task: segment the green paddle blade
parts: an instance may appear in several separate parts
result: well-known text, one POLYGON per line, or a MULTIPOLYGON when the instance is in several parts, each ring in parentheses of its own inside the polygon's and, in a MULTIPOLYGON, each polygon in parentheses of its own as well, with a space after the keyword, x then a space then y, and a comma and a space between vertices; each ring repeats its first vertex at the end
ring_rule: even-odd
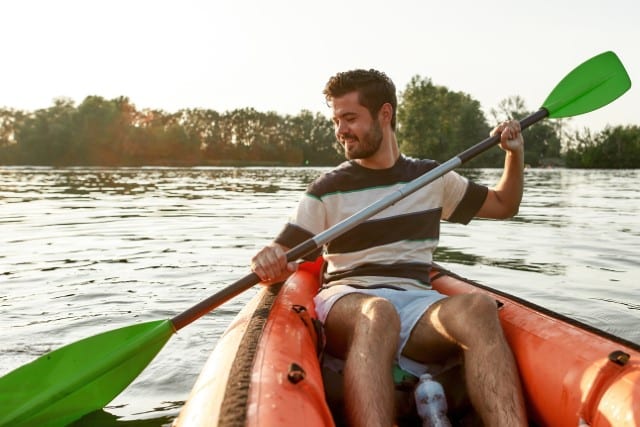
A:
POLYGON ((44 355, 0 378, 0 426, 63 426, 95 410, 102 408, 126 388, 152 360, 175 331, 170 320, 162 320, 133 325, 104 333, 81 340, 44 355))
POLYGON ((574 69, 562 80, 558 84, 544 102, 543 106, 549 113, 549 118, 558 118, 574 116, 592 111, 610 103, 626 92, 631 86, 631 81, 623 65, 615 53, 609 51, 596 56, 586 61, 574 69))

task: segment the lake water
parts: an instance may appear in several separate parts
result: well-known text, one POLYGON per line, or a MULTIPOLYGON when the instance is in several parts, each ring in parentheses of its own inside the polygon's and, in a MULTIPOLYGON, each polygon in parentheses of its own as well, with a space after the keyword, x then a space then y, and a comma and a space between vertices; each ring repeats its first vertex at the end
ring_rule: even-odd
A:
MULTIPOLYGON (((0 376, 57 347, 98 333, 145 321, 170 318, 247 274, 249 258, 278 232, 308 183, 324 168, 50 168, 0 167, 0 317, 2 336, 0 343, 0 376)), ((519 215, 510 221, 475 220, 467 226, 444 224, 436 260, 457 273, 547 307, 634 342, 640 343, 640 198, 637 192, 640 170, 530 170, 526 172, 526 191, 519 215)), ((176 417, 210 351, 234 315, 257 291, 253 288, 177 333, 136 381, 91 421, 97 425, 164 426, 176 417)), ((481 184, 494 185, 501 170, 483 169, 462 172, 481 184)))

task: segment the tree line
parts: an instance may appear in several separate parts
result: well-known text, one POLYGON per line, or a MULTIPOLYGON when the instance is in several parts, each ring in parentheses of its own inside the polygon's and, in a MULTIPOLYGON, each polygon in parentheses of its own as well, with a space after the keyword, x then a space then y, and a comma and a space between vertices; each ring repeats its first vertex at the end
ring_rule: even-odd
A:
POLYGON ((223 113, 205 109, 185 109, 172 113, 152 109, 138 110, 128 98, 122 97, 108 100, 98 96, 88 96, 78 107, 69 99, 56 99, 52 107, 29 113, 10 109, 0 110, 0 164, 45 165, 63 166, 76 165, 120 166, 163 165, 283 164, 287 165, 316 164, 335 164, 341 156, 335 148, 332 124, 323 116, 306 111, 294 116, 282 116, 272 112, 262 113, 251 108, 239 109, 223 113))
MULTIPOLYGON (((88 96, 78 105, 66 98, 55 99, 51 107, 30 112, 6 108, 0 110, 0 165, 107 166, 165 165, 170 166, 219 165, 334 165, 343 160, 342 151, 334 136, 333 125, 327 116, 304 110, 296 115, 283 115, 273 112, 259 112, 252 108, 238 109, 222 113, 208 109, 184 109, 173 113, 154 109, 137 109, 127 96, 109 100, 99 96, 88 96)), ((409 155, 445 161, 486 137, 491 128, 479 102, 462 92, 456 92, 434 84, 431 79, 415 76, 399 96, 397 137, 402 150, 409 155)), ((587 130, 569 134, 563 130, 564 121, 550 120, 537 123, 526 131, 526 163, 532 167, 557 166, 596 168, 640 168, 640 126, 609 127, 596 135, 587 130)), ((491 122, 496 123, 507 118, 522 118, 530 114, 520 97, 504 99, 491 113, 491 122)), ((469 166, 484 167, 500 167, 504 156, 499 149, 493 149, 472 161, 469 166)))

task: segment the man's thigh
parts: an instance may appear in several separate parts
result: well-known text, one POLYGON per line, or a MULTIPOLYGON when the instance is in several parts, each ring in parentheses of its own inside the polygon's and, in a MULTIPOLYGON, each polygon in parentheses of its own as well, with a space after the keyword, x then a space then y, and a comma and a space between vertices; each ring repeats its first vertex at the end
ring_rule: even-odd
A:
POLYGON ((455 297, 450 297, 436 302, 428 308, 415 325, 405 346, 402 353, 404 356, 421 363, 426 364, 441 363, 455 356, 459 355, 461 349, 455 340, 448 334, 445 326, 446 318, 443 314, 457 308, 459 301, 455 301, 455 297), (452 303, 456 303, 454 308, 452 303))
POLYGON ((365 320, 363 312, 367 303, 374 300, 380 301, 380 297, 354 292, 340 297, 333 305, 324 323, 324 328, 327 341, 326 349, 332 355, 342 359, 346 359, 346 355, 350 344, 353 340, 353 335, 358 323, 365 320))

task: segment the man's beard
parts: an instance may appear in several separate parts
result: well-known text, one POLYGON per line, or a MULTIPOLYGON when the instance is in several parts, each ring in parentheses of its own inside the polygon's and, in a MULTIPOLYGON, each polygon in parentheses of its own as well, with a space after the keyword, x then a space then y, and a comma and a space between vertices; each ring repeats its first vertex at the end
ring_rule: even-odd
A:
POLYGON ((357 139, 356 147, 349 151, 345 142, 343 144, 346 158, 350 160, 357 159, 363 159, 371 157, 377 152, 381 145, 383 138, 381 127, 376 119, 368 132, 361 138, 356 138, 355 135, 348 134, 343 137, 348 138, 357 139))

